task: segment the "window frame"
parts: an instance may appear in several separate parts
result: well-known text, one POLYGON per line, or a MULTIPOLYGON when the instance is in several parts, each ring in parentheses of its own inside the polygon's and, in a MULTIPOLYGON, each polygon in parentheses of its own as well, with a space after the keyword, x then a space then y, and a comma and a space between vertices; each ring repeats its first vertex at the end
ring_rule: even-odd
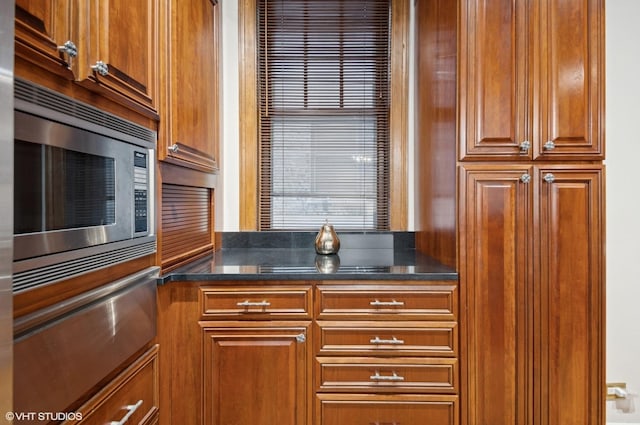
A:
MULTIPOLYGON (((259 118, 257 98, 257 20, 257 0, 240 0, 238 6, 239 34, 239 42, 241 49, 239 55, 239 139, 240 160, 239 169, 239 226, 241 231, 256 231, 259 227, 259 184, 258 180, 259 160, 259 118)), ((407 199, 407 165, 408 103, 408 51, 410 8, 409 0, 392 0, 391 36, 391 66, 389 131, 390 145, 390 176, 389 223, 390 229, 398 231, 407 230, 407 199)))

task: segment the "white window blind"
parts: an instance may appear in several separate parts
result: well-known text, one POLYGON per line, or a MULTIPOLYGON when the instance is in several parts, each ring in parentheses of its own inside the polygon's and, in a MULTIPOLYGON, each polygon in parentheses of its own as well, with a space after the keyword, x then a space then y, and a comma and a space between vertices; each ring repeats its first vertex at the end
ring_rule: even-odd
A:
POLYGON ((384 230, 389 229, 389 138, 390 0, 258 0, 258 63, 260 162, 259 226, 261 230, 316 229, 327 219, 339 229, 384 230))

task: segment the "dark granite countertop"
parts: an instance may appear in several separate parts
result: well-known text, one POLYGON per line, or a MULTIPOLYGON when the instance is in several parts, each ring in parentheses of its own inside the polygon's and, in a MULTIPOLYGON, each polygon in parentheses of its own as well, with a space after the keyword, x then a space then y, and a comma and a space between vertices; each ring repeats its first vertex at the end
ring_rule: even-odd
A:
POLYGON ((237 248, 221 250, 214 254, 172 271, 161 278, 161 284, 175 281, 248 280, 425 280, 457 280, 458 276, 456 271, 414 250, 374 249, 343 249, 336 255, 323 256, 317 255, 313 249, 285 248, 237 248))
POLYGON ((230 232, 222 234, 222 244, 225 248, 213 254, 172 271, 160 278, 160 284, 178 281, 317 280, 458 280, 457 271, 415 250, 415 235, 410 232, 353 232, 340 234, 341 248, 337 255, 316 255, 314 247, 315 232, 230 232))

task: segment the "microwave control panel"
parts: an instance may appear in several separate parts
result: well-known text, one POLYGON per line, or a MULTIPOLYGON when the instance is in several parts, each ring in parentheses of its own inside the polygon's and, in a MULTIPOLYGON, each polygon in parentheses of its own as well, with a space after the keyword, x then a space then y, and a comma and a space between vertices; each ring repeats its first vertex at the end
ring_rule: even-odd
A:
POLYGON ((148 233, 148 213, 149 209, 148 200, 148 183, 149 177, 147 159, 147 154, 136 150, 134 153, 134 234, 136 235, 148 233))

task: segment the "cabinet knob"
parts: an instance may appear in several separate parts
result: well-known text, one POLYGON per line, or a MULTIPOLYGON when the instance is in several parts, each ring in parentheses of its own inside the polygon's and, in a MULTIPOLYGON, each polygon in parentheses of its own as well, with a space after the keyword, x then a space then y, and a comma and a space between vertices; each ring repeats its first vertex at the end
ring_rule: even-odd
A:
POLYGON ((108 69, 108 65, 102 61, 98 61, 93 65, 92 64, 91 69, 99 74, 99 75, 104 76, 108 75, 109 71, 108 69))
POLYGON ((527 184, 531 181, 531 176, 528 174, 526 173, 521 175, 520 180, 522 183, 527 184))
POLYGON ((179 150, 179 145, 177 143, 171 144, 173 145, 168 146, 168 150, 170 153, 174 153, 174 154, 178 152, 179 150))
POLYGON ((531 145, 530 141, 526 140, 519 145, 521 153, 527 153, 531 147, 531 145))
POLYGON ((549 183, 553 183, 555 180, 555 176, 552 174, 550 173, 546 173, 543 178, 545 182, 549 183))
POLYGON ((552 141, 547 141, 543 146, 544 150, 549 151, 555 149, 555 143, 552 141))
POLYGON ((303 332, 295 337, 297 342, 300 343, 304 343, 306 340, 306 336, 303 332))
POLYGON ((58 51, 59 51, 66 54, 70 57, 73 58, 77 57, 78 52, 76 46, 72 41, 68 40, 62 45, 57 47, 58 51))

